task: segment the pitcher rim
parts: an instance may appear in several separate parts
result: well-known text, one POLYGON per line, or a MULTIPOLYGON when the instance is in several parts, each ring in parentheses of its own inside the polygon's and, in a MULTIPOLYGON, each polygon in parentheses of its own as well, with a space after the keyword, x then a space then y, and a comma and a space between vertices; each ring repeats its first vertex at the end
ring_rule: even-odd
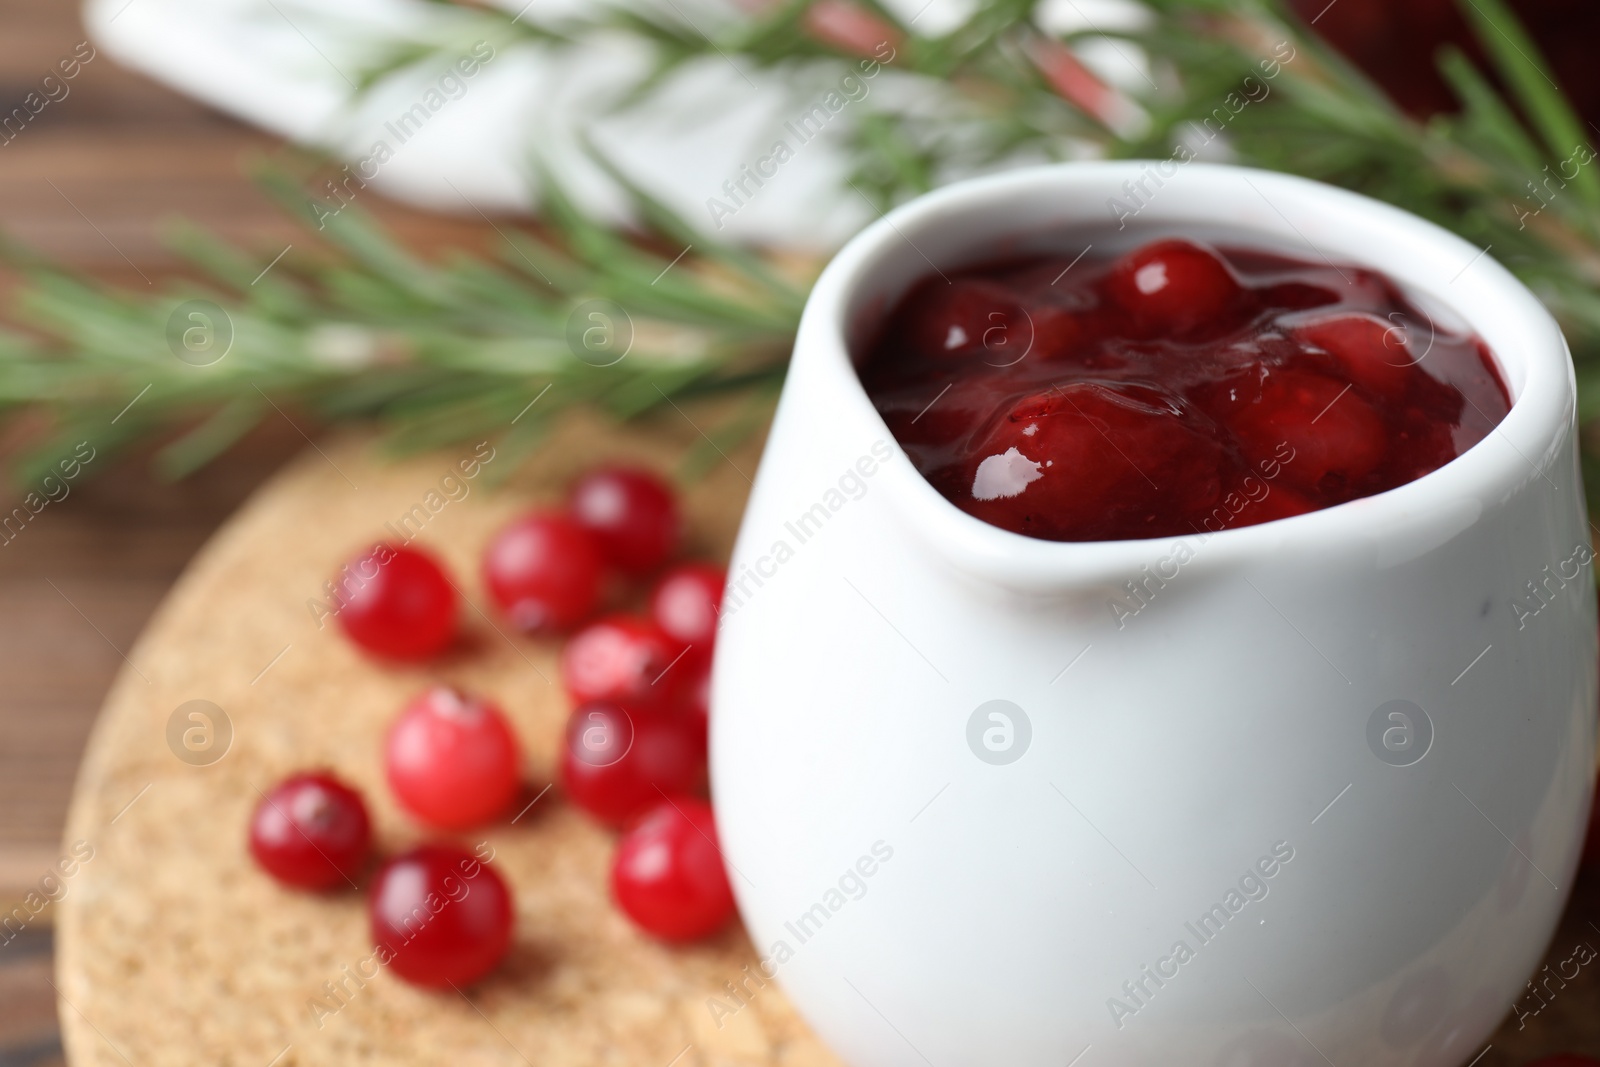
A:
MULTIPOLYGON (((1200 540, 1211 566, 1274 552, 1359 541, 1420 537, 1437 541, 1440 521, 1461 525, 1462 504, 1504 502, 1521 484, 1548 476, 1576 414, 1574 373, 1564 337, 1553 318, 1526 287, 1490 255, 1442 228, 1392 205, 1310 179, 1245 167, 1194 162, 1180 168, 1185 194, 1168 197, 1147 228, 1194 226, 1215 230, 1217 210, 1171 210, 1192 200, 1217 206, 1229 196, 1259 196, 1271 210, 1256 209, 1266 226, 1237 227, 1242 233, 1307 245, 1300 228, 1335 223, 1388 243, 1359 256, 1340 249, 1336 259, 1378 271, 1448 306, 1483 338, 1513 399, 1509 413, 1483 440, 1431 473, 1387 491, 1293 517, 1211 532, 1113 541, 1051 541, 1014 533, 968 514, 940 494, 909 461, 889 464, 883 472, 896 505, 917 534, 963 570, 1004 584, 1039 589, 1137 570, 1175 542, 1200 540), (1460 266, 1460 272, 1443 286, 1431 284, 1435 274, 1460 266), (1517 338, 1510 346, 1490 339, 1488 333, 1517 338)), ((895 208, 852 238, 825 268, 808 301, 797 336, 795 373, 823 373, 858 429, 892 442, 894 436, 867 396, 850 350, 851 316, 867 274, 896 246, 918 247, 917 237, 958 217, 988 213, 1002 219, 1008 207, 1041 194, 1112 196, 1159 162, 1149 160, 1054 163, 960 181, 895 208)))

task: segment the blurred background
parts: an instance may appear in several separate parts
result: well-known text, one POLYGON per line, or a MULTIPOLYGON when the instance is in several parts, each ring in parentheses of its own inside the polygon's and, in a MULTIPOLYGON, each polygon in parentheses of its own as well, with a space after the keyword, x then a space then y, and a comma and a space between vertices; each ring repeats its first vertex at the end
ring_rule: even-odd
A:
MULTIPOLYGON (((101 701, 145 622, 193 553, 250 492, 307 443, 295 426, 266 423, 215 464, 177 483, 159 477, 149 467, 153 446, 137 448, 48 507, 0 558, 0 778, 0 912, 10 912, 58 858, 69 797, 83 746, 101 701)), ((281 142, 99 56, 76 80, 63 106, 52 106, 0 152, 0 231, 90 278, 129 288, 183 269, 160 237, 162 225, 181 213, 244 245, 283 247, 302 231, 251 179, 247 168, 281 142)), ((17 1067, 62 1063, 51 986, 51 930, 42 923, 0 950, 0 1066, 17 1067)), ((88 37, 75 5, 37 0, 5 0, 0 5, 0 101, 8 114, 53 66, 88 37)), ((374 199, 370 207, 416 247, 483 246, 495 237, 489 225, 441 217, 374 199)), ((0 264, 0 299, 9 304, 20 278, 0 264)), ((5 511, 21 497, 10 484, 5 511)))
MULTIPOLYGON (((235 101, 223 110, 132 69, 187 64, 181 46, 164 56, 129 36, 122 46, 145 57, 130 64, 86 29, 77 7, 54 0, 0 0, 0 116, 22 107, 45 75, 88 40, 94 52, 61 100, 53 100, 0 145, 0 229, 9 244, 0 265, 0 307, 9 321, 28 280, 30 256, 40 254, 77 279, 140 294, 199 275, 163 236, 179 216, 266 264, 276 250, 311 246, 317 238, 252 176, 264 159, 286 166, 314 197, 338 162, 312 161, 274 133, 235 117, 250 109, 235 101)), ((175 431, 153 423, 105 459, 0 550, 0 910, 8 910, 56 859, 79 756, 103 697, 145 622, 192 555, 253 490, 334 420, 309 389, 250 426, 194 473, 173 481, 154 460, 175 431)), ((1303 32, 1318 35, 1369 75, 1410 122, 1461 115, 1462 82, 1451 83, 1434 62, 1441 49, 1456 48, 1507 101, 1503 110, 1519 125, 1548 129, 1527 102, 1537 97, 1497 58, 1495 41, 1452 0, 1294 0, 1303 32)), ((543 231, 517 211, 519 195, 487 182, 441 214, 372 191, 359 201, 402 245, 427 260, 458 249, 491 256, 510 230, 543 231)), ((61 1062, 50 986, 51 936, 46 922, 0 950, 0 1067, 36 1067, 61 1062)), ((1588 0, 1510 0, 1588 137, 1600 118, 1600 5, 1588 0)), ((1480 204, 1453 188, 1399 187, 1383 164, 1383 133, 1342 158, 1303 157, 1308 171, 1420 209, 1468 231, 1481 223, 1521 234, 1516 215, 1484 223, 1482 202, 1506 202, 1523 184, 1502 174, 1467 176, 1464 184, 1497 182, 1480 204)), ((1080 61, 1034 61, 1047 84, 1081 109, 1099 89, 1133 80, 1088 48, 1080 61)), ((1150 108, 1151 122, 1118 124, 1103 107, 1099 147, 1086 138, 1079 150, 1153 154, 1191 99, 1180 95, 1171 115, 1150 108)), ((1575 202, 1591 232, 1574 225, 1568 261, 1534 248, 1525 277, 1570 276, 1590 295, 1595 288, 1593 208, 1575 202)), ((48 431, 49 406, 8 402, 0 443, 7 457, 26 457, 48 431)), ((1600 1049, 1600 979, 1586 974, 1583 1004, 1573 1003, 1566 1021, 1540 1020, 1600 1049)), ((1596 312, 1568 291, 1550 291, 1581 355, 1596 312)), ((425 174, 394 187, 413 204, 449 200, 425 174)), ((1193 11, 1219 17, 1237 4, 1158 4, 1163 20, 1193 11)), ((1251 155, 1250 136, 1272 137, 1270 126, 1239 130, 1242 157, 1271 165, 1284 161, 1251 155)), ((1076 26, 1121 18, 1117 11, 1084 2, 1076 26)), ((869 190, 893 201, 907 190, 879 173, 869 190)), ((154 0, 127 0, 158 20, 181 6, 154 0)), ((360 138, 347 132, 305 138, 333 151, 360 138)), ((861 27, 834 11, 833 42, 861 27)), ((1491 158, 1496 154, 1457 128, 1449 136, 1491 158)), ((90 4, 105 26, 121 16, 117 5, 90 4)), ((1186 75, 1207 59, 1173 54, 1172 63, 1186 75)), ((5 511, 21 496, 15 479, 7 481, 5 511)), ((863 217, 857 204, 839 222, 846 231, 863 217)), ((793 235, 751 222, 754 237, 793 235)), ((1557 939, 1594 935, 1574 924, 1557 939)), ((1515 267, 1520 247, 1497 249, 1515 267)), ((307 66, 307 82, 331 79, 307 66)))

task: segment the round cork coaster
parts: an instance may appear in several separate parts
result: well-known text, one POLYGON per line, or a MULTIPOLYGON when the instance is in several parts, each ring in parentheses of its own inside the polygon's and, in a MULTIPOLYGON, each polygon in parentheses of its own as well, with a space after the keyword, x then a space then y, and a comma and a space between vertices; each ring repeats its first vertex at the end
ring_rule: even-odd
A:
MULTIPOLYGON (((388 463, 362 439, 314 447, 259 492, 197 556, 133 648, 100 716, 78 781, 65 846, 57 980, 66 1051, 73 1065, 250 1067, 373 1064, 749 1065, 836 1066, 774 985, 760 982, 751 945, 737 926, 703 945, 670 948, 639 934, 609 902, 606 879, 614 838, 549 790, 568 704, 559 683, 556 643, 531 640, 502 628, 483 594, 476 561, 491 532, 521 509, 555 500, 570 477, 602 459, 625 458, 661 467, 699 439, 689 423, 636 430, 574 419, 563 423, 504 488, 488 485, 497 457, 488 445, 388 463), (246 849, 246 824, 261 791, 298 768, 330 767, 365 792, 381 851, 397 851, 429 836, 396 808, 382 779, 381 733, 409 696, 437 679, 490 695, 507 711, 525 747, 528 789, 522 814, 459 839, 472 848, 485 843, 516 896, 515 946, 497 972, 460 994, 411 988, 375 963, 361 893, 310 896, 281 889, 253 866, 246 849), (461 649, 423 668, 384 668, 363 657, 314 606, 338 565, 360 547, 399 533, 431 548, 447 562, 468 603, 461 649)), ((737 450, 685 493, 691 555, 726 559, 757 456, 753 446, 737 450)))

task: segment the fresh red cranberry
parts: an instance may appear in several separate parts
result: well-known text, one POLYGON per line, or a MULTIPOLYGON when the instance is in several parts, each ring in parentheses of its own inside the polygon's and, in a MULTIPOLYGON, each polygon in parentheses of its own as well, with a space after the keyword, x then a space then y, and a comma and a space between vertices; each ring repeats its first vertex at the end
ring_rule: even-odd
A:
POLYGON ((562 513, 536 512, 521 517, 503 528, 492 540, 484 556, 484 578, 491 595, 516 627, 527 632, 548 632, 571 629, 593 613, 601 595, 603 559, 594 536, 562 513))
POLYGON ((621 838, 613 864, 611 879, 613 896, 623 911, 643 930, 665 941, 687 941, 711 935, 727 924, 734 911, 734 901, 717 840, 712 808, 702 800, 676 796, 652 809, 621 838))
POLYGON ((1290 485, 1313 491, 1334 491, 1355 485, 1385 460, 1388 434, 1382 420, 1350 383, 1292 367, 1281 367, 1242 376, 1233 383, 1235 399, 1224 415, 1247 462, 1253 466, 1281 462, 1281 478, 1290 485))
POLYGON ((1154 333, 1182 334, 1215 321, 1226 313, 1243 292, 1240 284, 1223 258, 1208 246, 1186 239, 1169 239, 1145 245, 1126 256, 1112 268, 1107 285, 1110 296, 1143 327, 1154 333))
POLYGON ((650 614, 658 628, 684 647, 689 647, 697 654, 709 654, 713 646, 720 617, 720 608, 726 577, 725 569, 704 563, 686 563, 673 568, 656 584, 650 599, 650 614))
POLYGON ((984 437, 961 472, 962 490, 954 499, 965 510, 988 521, 1040 537, 1067 540, 1092 540, 1144 534, 1131 531, 1155 528, 1166 511, 1194 517, 1214 505, 1219 491, 1220 446, 1184 422, 1179 404, 1146 387, 1077 383, 1022 400, 984 437))
POLYGON ((1372 396, 1397 401, 1404 399, 1414 380, 1423 373, 1415 367, 1419 357, 1412 354, 1406 331, 1395 324, 1365 313, 1322 316, 1297 326, 1294 335, 1308 346, 1327 352, 1336 359, 1343 376, 1372 396))
POLYGON ((682 670, 683 646, 648 620, 618 615, 599 620, 574 635, 563 649, 561 662, 564 686, 575 702, 606 701, 619 702, 633 712, 675 708, 686 682, 686 671, 682 670))
POLYGON ((652 471, 629 467, 604 467, 582 476, 571 488, 568 503, 573 518, 593 535, 607 561, 628 574, 645 574, 665 562, 676 548, 680 533, 680 516, 676 497, 671 487, 652 471))
POLYGON ((324 890, 352 884, 369 854, 371 843, 370 821, 361 795, 327 773, 304 773, 290 777, 269 791, 256 807, 250 824, 249 847, 258 864, 277 880, 296 889, 324 890))
POLYGON ((375 877, 369 900, 371 931, 381 961, 409 983, 429 987, 465 986, 485 976, 501 961, 510 945, 514 917, 512 897, 506 885, 495 870, 472 853, 455 845, 431 844, 416 848, 386 862, 375 877))
POLYGON ((485 823, 505 811, 517 794, 520 783, 520 752, 518 743, 502 712, 492 704, 440 685, 427 691, 406 708, 390 729, 385 746, 385 766, 388 782, 400 804, 422 822, 442 829, 461 829, 485 823))
POLYGON ((661 795, 693 791, 704 777, 705 749, 690 715, 653 713, 631 714, 614 703, 597 702, 580 705, 571 713, 561 756, 561 777, 564 789, 576 805, 603 822, 618 826, 661 799, 661 795))
POLYGON ((369 653, 400 660, 424 659, 442 651, 454 641, 458 620, 458 596, 440 564, 429 554, 411 547, 380 544, 346 564, 340 584, 343 605, 336 615, 349 638, 369 653))

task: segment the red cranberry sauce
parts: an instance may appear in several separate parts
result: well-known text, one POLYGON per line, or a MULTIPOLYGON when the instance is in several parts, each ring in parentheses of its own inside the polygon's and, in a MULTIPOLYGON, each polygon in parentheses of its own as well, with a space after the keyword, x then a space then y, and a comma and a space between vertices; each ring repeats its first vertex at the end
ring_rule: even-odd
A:
POLYGON ((957 507, 1002 528, 1044 539, 1070 541, 1133 539, 1215 531, 1305 513, 1394 488, 1439 468, 1486 436, 1509 410, 1509 398, 1482 341, 1435 323, 1384 276, 1368 269, 1306 261, 1275 251, 1209 245, 1177 237, 1148 243, 1119 255, 1089 253, 1010 260, 923 279, 897 303, 860 363, 864 388, 917 469, 957 507))

